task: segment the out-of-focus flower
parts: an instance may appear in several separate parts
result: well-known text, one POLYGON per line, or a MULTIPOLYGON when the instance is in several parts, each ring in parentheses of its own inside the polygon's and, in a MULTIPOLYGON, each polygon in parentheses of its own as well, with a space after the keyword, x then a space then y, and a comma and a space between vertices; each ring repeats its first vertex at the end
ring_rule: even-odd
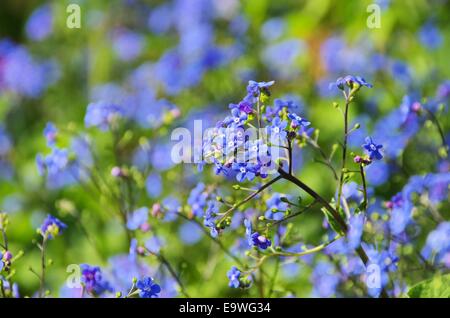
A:
POLYGON ((63 232, 67 227, 68 226, 55 217, 49 214, 45 220, 43 222, 40 228, 40 232, 42 236, 46 236, 46 234, 49 239, 52 239, 57 236, 63 233, 63 232))

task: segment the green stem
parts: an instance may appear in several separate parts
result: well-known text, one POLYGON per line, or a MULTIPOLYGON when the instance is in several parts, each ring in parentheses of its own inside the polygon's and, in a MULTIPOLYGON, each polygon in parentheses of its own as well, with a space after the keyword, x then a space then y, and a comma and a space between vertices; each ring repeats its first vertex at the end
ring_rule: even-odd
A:
POLYGON ((45 251, 48 235, 49 234, 45 234, 43 237, 43 239, 41 247, 41 268, 40 283, 39 294, 39 298, 41 298, 44 296, 45 282, 45 274, 46 268, 45 251))
POLYGON ((342 190, 344 178, 344 170, 346 165, 347 151, 348 126, 348 110, 350 102, 348 98, 346 98, 346 101, 344 115, 344 137, 343 146, 342 165, 340 175, 338 190, 338 197, 336 205, 336 210, 340 211, 339 210, 341 202, 342 190))

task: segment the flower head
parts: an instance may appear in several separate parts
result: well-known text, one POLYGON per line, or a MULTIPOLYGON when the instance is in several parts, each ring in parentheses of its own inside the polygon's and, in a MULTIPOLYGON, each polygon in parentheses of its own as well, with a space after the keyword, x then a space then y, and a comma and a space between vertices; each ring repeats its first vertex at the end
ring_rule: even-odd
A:
POLYGON ((98 296, 107 291, 113 291, 109 283, 103 279, 102 273, 100 267, 96 266, 92 266, 87 264, 80 264, 81 274, 81 281, 84 286, 85 290, 89 293, 98 296))
POLYGON ((365 139, 366 144, 365 144, 362 146, 366 151, 368 153, 369 157, 371 160, 375 159, 380 160, 384 157, 383 156, 380 151, 383 147, 380 143, 380 145, 375 144, 370 136, 365 139))
POLYGON ((48 238, 51 239, 62 233, 67 227, 68 226, 55 217, 49 214, 48 215, 46 219, 45 219, 40 228, 40 232, 43 236, 47 235, 48 238))
POLYGON ((154 298, 159 296, 157 295, 161 292, 161 288, 160 285, 156 284, 151 277, 145 277, 141 279, 136 283, 136 286, 139 290, 139 296, 142 298, 154 298))
POLYGON ((366 82, 364 78, 358 76, 346 75, 348 76, 338 78, 335 83, 329 86, 335 86, 341 90, 344 90, 345 86, 349 87, 351 89, 358 88, 361 86, 365 86, 369 88, 373 87, 370 83, 366 82))
POLYGON ((256 232, 252 234, 252 240, 253 246, 256 246, 264 250, 271 246, 271 241, 264 236, 259 234, 260 233, 256 232))
POLYGON ((227 273, 227 276, 229 280, 229 287, 236 288, 237 288, 240 286, 240 282, 239 280, 241 273, 234 265, 227 273))

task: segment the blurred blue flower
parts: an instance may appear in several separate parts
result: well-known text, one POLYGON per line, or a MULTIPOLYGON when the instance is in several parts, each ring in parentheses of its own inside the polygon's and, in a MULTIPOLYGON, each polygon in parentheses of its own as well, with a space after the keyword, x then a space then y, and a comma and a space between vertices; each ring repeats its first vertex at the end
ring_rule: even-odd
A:
POLYGON ((420 30, 418 34, 421 43, 426 47, 430 49, 436 49, 441 46, 443 41, 442 38, 441 34, 438 28, 430 21, 429 21, 423 25, 420 30))
POLYGON ((39 41, 43 40, 49 36, 53 30, 53 14, 52 9, 50 4, 44 4, 33 11, 28 20, 25 27, 28 38, 35 41, 39 41))
POLYGON ((240 278, 241 273, 235 266, 231 266, 233 267, 227 272, 227 276, 229 280, 229 287, 235 288, 239 288, 240 284, 239 278, 240 278))
POLYGON ((113 290, 109 283, 103 279, 102 271, 101 271, 100 267, 96 266, 92 266, 87 264, 80 264, 81 274, 81 281, 86 291, 87 292, 96 296, 99 296, 106 292, 112 292, 113 290))
POLYGON ((45 219, 40 227, 40 231, 41 235, 45 236, 46 234, 49 239, 53 239, 56 236, 62 234, 67 227, 68 226, 55 217, 49 214, 48 214, 46 219, 45 219))

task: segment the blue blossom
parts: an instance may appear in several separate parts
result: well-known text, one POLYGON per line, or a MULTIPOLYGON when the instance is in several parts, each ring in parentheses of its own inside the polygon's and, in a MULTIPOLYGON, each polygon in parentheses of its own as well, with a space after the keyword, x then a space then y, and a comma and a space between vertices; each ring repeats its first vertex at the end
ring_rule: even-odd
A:
POLYGON ((242 182, 246 179, 250 181, 251 181, 255 178, 256 174, 256 170, 257 166, 253 164, 243 163, 233 163, 232 165, 232 169, 237 172, 238 172, 236 176, 237 181, 242 182))
POLYGON ((281 199, 285 196, 283 196, 278 193, 274 193, 267 201, 266 204, 268 209, 266 210, 265 215, 266 218, 274 220, 281 220, 284 216, 284 214, 288 207, 288 203, 284 202, 281 199))
POLYGON ((264 236, 258 233, 259 232, 254 232, 251 237, 252 237, 252 241, 253 245, 254 246, 258 247, 264 250, 271 246, 271 241, 264 236))
POLYGON ((49 214, 48 214, 46 219, 43 222, 40 228, 40 232, 44 237, 46 234, 49 239, 53 239, 54 237, 63 233, 63 232, 67 227, 68 226, 55 217, 49 214))
POLYGON ((270 95, 269 87, 271 86, 275 83, 274 81, 266 82, 258 82, 251 80, 250 80, 248 84, 247 89, 248 94, 245 100, 247 100, 253 103, 257 102, 259 98, 261 93, 263 93, 270 96, 270 95))
POLYGON ((382 145, 378 145, 374 143, 371 137, 367 137, 365 140, 366 144, 363 145, 363 147, 369 155, 370 159, 373 160, 373 159, 380 160, 384 157, 383 156, 380 151, 383 147, 382 145))
POLYGON ((429 21, 421 27, 421 28, 418 35, 419 35, 420 42, 425 46, 430 49, 435 49, 441 46, 442 42, 442 36, 440 32, 433 23, 429 21))
POLYGON ((243 126, 248 117, 246 113, 241 111, 239 108, 233 108, 231 111, 232 116, 229 127, 235 128, 239 128, 243 126))
POLYGON ((208 204, 206 211, 205 211, 203 224, 207 227, 210 228, 210 233, 212 237, 216 238, 218 235, 218 233, 215 222, 216 216, 218 211, 217 202, 213 201, 209 201, 208 204))
POLYGON ((208 197, 208 193, 205 190, 205 185, 202 183, 198 183, 196 187, 192 189, 189 196, 188 201, 187 201, 192 210, 193 215, 198 217, 203 216, 204 210, 206 206, 207 202, 206 201, 208 197))
POLYGON ((203 236, 203 232, 201 228, 196 224, 192 222, 186 222, 181 225, 178 230, 178 234, 182 241, 187 245, 191 245, 195 244, 200 241, 203 236))
POLYGON ((294 113, 289 113, 288 116, 292 121, 291 122, 291 127, 295 129, 296 128, 300 126, 306 127, 310 125, 310 122, 305 119, 294 113))
POLYGON ((113 35, 113 47, 115 52, 119 58, 124 61, 130 61, 134 59, 139 56, 143 48, 143 38, 141 35, 131 31, 123 29, 115 31, 113 35))
POLYGON ((253 242, 252 233, 253 233, 252 229, 252 225, 250 220, 246 219, 244 219, 245 233, 246 237, 249 247, 253 246, 253 242))
POLYGON ((229 287, 235 288, 239 288, 240 284, 239 277, 240 279, 241 272, 234 266, 227 272, 227 276, 229 280, 229 287))
POLYGON ((51 147, 55 144, 55 142, 57 134, 57 130, 53 123, 49 122, 50 123, 47 123, 45 128, 44 131, 44 137, 45 137, 47 141, 47 145, 51 147))
POLYGON ((353 250, 356 248, 360 245, 363 232, 364 224, 364 216, 361 212, 360 214, 352 215, 349 220, 349 230, 346 237, 347 242, 349 250, 353 250))
POLYGON ((161 291, 161 287, 157 284, 155 283, 151 277, 145 277, 137 281, 136 286, 139 290, 139 296, 142 298, 153 298, 158 297, 158 295, 161 291))
POLYGON ((365 81, 365 79, 359 76, 358 76, 346 75, 348 76, 338 78, 334 84, 333 85, 337 87, 341 90, 344 90, 345 85, 351 89, 355 88, 355 84, 359 86, 365 86, 369 88, 370 88, 374 87, 372 85, 365 81))
POLYGON ((103 101, 92 103, 88 105, 86 114, 84 120, 86 127, 97 127, 104 131, 108 130, 108 129, 115 118, 124 116, 124 112, 122 108, 115 104, 103 101))
POLYGON ((447 268, 450 268, 450 222, 441 222, 433 231, 429 233, 424 247, 421 252, 422 256, 429 260, 433 260, 435 264, 443 263, 447 268))
POLYGON ((322 261, 317 263, 314 269, 311 277, 313 284, 313 296, 318 297, 329 297, 333 296, 336 292, 338 285, 340 281, 340 277, 338 275, 335 271, 332 265, 326 262, 322 261))
POLYGON ((272 121, 272 125, 268 127, 270 128, 271 138, 280 139, 284 140, 287 136, 286 128, 287 126, 287 122, 282 120, 278 117, 275 117, 272 121))
POLYGON ((39 41, 43 40, 48 37, 51 33, 53 29, 53 15, 51 6, 48 3, 39 7, 33 11, 28 20, 26 24, 26 31, 28 38, 35 41, 39 41))
POLYGON ((96 266, 92 266, 87 264, 80 264, 81 274, 81 281, 84 287, 87 292, 96 296, 100 296, 105 292, 112 292, 113 290, 109 283, 103 279, 103 276, 100 267, 96 266))
POLYGON ((148 218, 148 214, 149 212, 147 207, 141 207, 130 214, 127 219, 127 228, 132 231, 136 230, 141 227, 147 222, 148 218))

